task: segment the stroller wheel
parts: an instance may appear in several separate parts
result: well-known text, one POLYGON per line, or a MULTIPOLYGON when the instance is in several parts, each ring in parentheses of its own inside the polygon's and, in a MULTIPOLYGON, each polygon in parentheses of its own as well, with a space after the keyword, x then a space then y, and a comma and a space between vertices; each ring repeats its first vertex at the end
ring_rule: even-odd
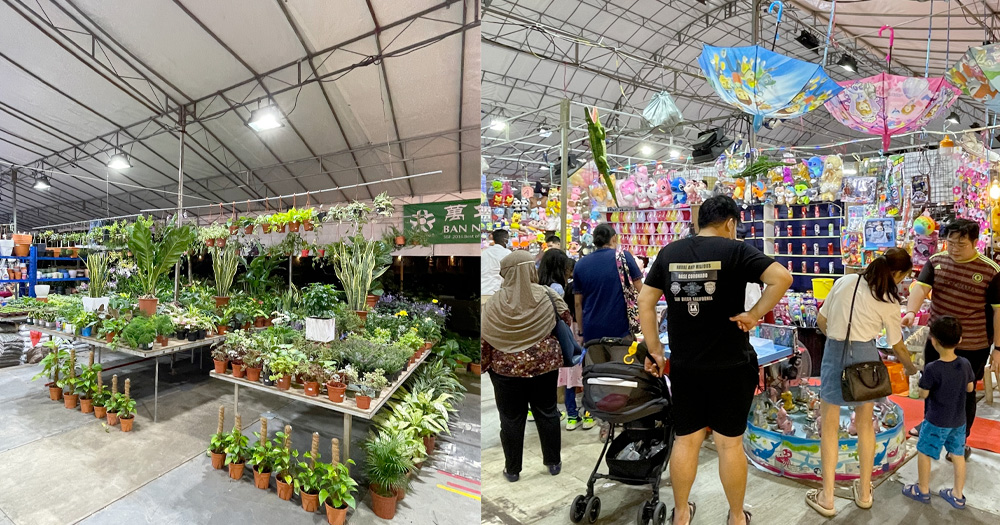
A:
POLYGON ((666 523, 667 515, 667 509, 665 504, 661 501, 656 504, 656 505, 653 511, 652 521, 654 524, 663 525, 666 523))
POLYGON ((650 520, 653 514, 653 507, 650 501, 645 501, 638 509, 636 523, 638 525, 650 525, 650 520))
POLYGON ((578 495, 574 500, 571 506, 570 513, 570 519, 572 523, 580 523, 585 515, 587 503, 587 498, 583 495, 578 495))
POLYGON ((596 522, 599 516, 601 508, 601 502, 599 497, 595 496, 587 502, 585 514, 586 514, 588 521, 591 524, 596 522))

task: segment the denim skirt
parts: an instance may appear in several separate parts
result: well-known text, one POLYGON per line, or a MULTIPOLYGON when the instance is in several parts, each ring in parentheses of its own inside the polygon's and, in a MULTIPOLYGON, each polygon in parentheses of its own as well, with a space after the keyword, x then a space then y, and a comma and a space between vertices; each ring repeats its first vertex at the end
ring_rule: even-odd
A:
POLYGON ((821 381, 820 396, 821 400, 828 403, 843 406, 858 406, 866 402, 848 402, 844 400, 842 395, 841 378, 842 372, 847 365, 864 362, 879 361, 880 357, 874 340, 862 342, 854 341, 851 344, 850 354, 845 356, 846 346, 844 342, 827 338, 820 370, 821 381))

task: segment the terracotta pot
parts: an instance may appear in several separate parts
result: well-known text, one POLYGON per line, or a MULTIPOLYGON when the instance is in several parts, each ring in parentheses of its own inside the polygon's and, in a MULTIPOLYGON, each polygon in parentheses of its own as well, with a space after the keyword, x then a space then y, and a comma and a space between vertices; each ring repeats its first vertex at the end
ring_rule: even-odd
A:
POLYGON ((230 463, 229 468, 229 474, 231 479, 238 480, 242 478, 245 465, 244 463, 230 463))
POLYGON ((406 492, 405 488, 397 488, 396 490, 395 488, 395 493, 397 501, 403 501, 405 497, 406 493, 406 492))
POLYGON ((263 224, 261 225, 262 233, 266 234, 270 233, 272 228, 270 224, 263 224))
POLYGON ((169 344, 169 340, 167 336, 165 335, 158 335, 156 338, 156 342, 162 346, 166 346, 169 344))
POLYGON ((291 381, 291 376, 287 374, 280 376, 277 382, 277 387, 281 390, 289 390, 291 381))
POLYGON ((302 223, 304 231, 313 231, 314 229, 314 224, 311 220, 307 220, 302 223))
POLYGON ((308 512, 313 513, 318 509, 319 503, 318 498, 318 494, 310 494, 305 491, 300 492, 302 509, 308 512))
POLYGON ((370 294, 366 296, 366 305, 370 308, 374 308, 379 299, 379 297, 375 295, 370 294))
POLYGON ((121 428, 122 432, 131 432, 134 420, 134 416, 126 418, 120 418, 121 428))
POLYGON ((273 326, 273 322, 272 318, 265 318, 264 323, 264 327, 269 327, 273 326))
POLYGON ((233 372, 232 373, 233 377, 238 378, 243 378, 245 375, 245 369, 244 365, 236 363, 232 363, 232 368, 233 372))
POLYGON ((228 363, 228 360, 213 360, 215 368, 214 370, 216 374, 224 374, 226 371, 228 363))
POLYGON ((89 414, 94 411, 93 403, 92 399, 86 398, 82 398, 78 401, 80 401, 81 412, 89 414))
POLYGON ((156 314, 156 310, 158 302, 158 298, 140 298, 138 300, 139 308, 141 312, 148 316, 152 316, 156 314))
POLYGON ((361 321, 364 322, 366 321, 366 317, 368 312, 367 310, 357 310, 359 311, 355 311, 355 312, 361 321))
POLYGON ((30 245, 33 239, 33 235, 27 234, 13 234, 11 237, 15 244, 26 244, 30 245))
POLYGON ((346 521, 346 517, 348 508, 346 505, 342 508, 336 508, 331 506, 327 503, 324 504, 326 510, 327 520, 330 525, 344 525, 346 521))
POLYGON ((298 232, 300 228, 300 224, 302 224, 298 221, 292 221, 288 223, 288 227, 291 232, 298 232))
POLYGON ((254 482, 255 486, 259 489, 265 490, 269 488, 271 473, 270 471, 261 473, 257 471, 256 467, 253 468, 254 482))
POLYGON ((71 247, 72 253, 72 257, 77 258, 79 255, 79 248, 77 247, 73 247, 72 249, 71 247))
POLYGON ((431 454, 434 449, 435 443, 435 436, 424 436, 423 439, 427 455, 431 454))
POLYGON ((228 227, 229 229, 230 235, 234 235, 238 232, 239 228, 238 226, 230 226, 228 227))
POLYGON ((75 409, 77 405, 78 401, 79 395, 75 394, 67 394, 65 392, 63 397, 65 408, 70 409, 75 409))
POLYGON ((217 308, 220 308, 230 303, 230 297, 228 296, 221 297, 219 296, 213 296, 217 308))
POLYGON ((55 386, 49 386, 50 396, 51 401, 59 401, 62 397, 62 391, 61 387, 55 386))
POLYGON ((264 319, 266 319, 262 316, 258 317, 256 317, 254 321, 254 326, 259 328, 264 326, 264 319))
POLYGON ((423 348, 424 351, 429 351, 432 347, 432 343, 430 342, 425 342, 423 348))
POLYGON ((106 411, 106 407, 100 406, 96 406, 96 405, 92 408, 94 408, 94 414, 96 418, 101 419, 105 419, 106 417, 107 412, 106 411))
POLYGON ((481 363, 473 363, 471 364, 470 365, 470 370, 473 374, 477 375, 481 375, 481 363))
POLYGON ((244 228, 244 232, 246 235, 250 235, 253 234, 254 226, 255 225, 251 225, 249 226, 245 226, 244 228))
POLYGON ((225 247, 227 243, 227 239, 225 238, 217 238, 216 241, 216 246, 219 247, 225 247))
POLYGON ((246 380, 253 382, 258 382, 260 379, 260 375, 263 368, 245 367, 246 375, 246 380))
POLYGON ((13 251, 14 256, 23 257, 28 257, 30 250, 30 244, 15 244, 13 251))
POLYGON ((221 453, 211 452, 211 461, 213 469, 221 469, 224 467, 225 459, 225 453, 221 453))
POLYGON ((205 244, 206 242, 206 246, 210 247, 214 247, 216 244, 216 239, 206 239, 205 244))
POLYGON ((356 404, 359 409, 366 410, 370 408, 372 398, 368 396, 358 395, 354 397, 356 404))
POLYGON ((284 224, 277 226, 272 226, 272 232, 277 233, 285 233, 286 231, 286 226, 287 225, 284 224))
POLYGON ((396 236, 394 240, 394 241, 397 246, 401 246, 405 245, 405 237, 401 236, 396 236))
POLYGON ((346 389, 346 385, 342 383, 327 383, 328 397, 330 401, 338 403, 344 401, 346 389))
POLYGON ((105 338, 107 343, 111 343, 116 335, 116 333, 115 332, 111 332, 107 334, 106 334, 105 338))
POLYGON ((107 411, 106 416, 107 421, 110 426, 114 426, 118 424, 119 420, 118 416, 116 412, 108 412, 107 411))
POLYGON ((250 328, 252 325, 252 323, 248 322, 247 322, 242 325, 241 329, 245 330, 250 328))
POLYGON ((319 395, 319 382, 313 381, 305 381, 304 384, 304 391, 307 396, 315 397, 319 395))
POLYGON ((218 335, 222 335, 226 334, 228 330, 228 326, 224 324, 220 324, 218 325, 217 326, 217 333, 218 335))
POLYGON ((372 507, 375 514, 377 516, 384 519, 390 520, 395 516, 396 510, 397 500, 395 496, 387 497, 379 495, 372 484, 370 487, 370 491, 372 499, 372 507))
POLYGON ((278 479, 277 482, 277 489, 278 497, 283 500, 288 501, 291 499, 293 491, 293 486, 278 479))
POLYGON ((302 250, 301 251, 301 257, 308 257, 309 255, 310 250, 308 249, 304 249, 302 250))
POLYGON ((8 268, 6 269, 8 276, 9 279, 14 279, 14 274, 15 270, 11 268, 8 268))

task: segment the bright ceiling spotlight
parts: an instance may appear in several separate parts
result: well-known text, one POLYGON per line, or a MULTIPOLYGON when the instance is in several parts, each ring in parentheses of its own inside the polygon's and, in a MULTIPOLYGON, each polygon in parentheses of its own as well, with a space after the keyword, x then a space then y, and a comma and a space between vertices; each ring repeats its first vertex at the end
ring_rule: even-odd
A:
POLYGON ((36 179, 32 189, 39 190, 48 190, 51 186, 47 176, 41 175, 36 179))
POLYGON ((849 72, 856 72, 858 69, 858 65, 856 59, 845 53, 841 57, 836 64, 843 69, 849 72))
POLYGON ((549 171, 550 168, 547 166, 542 166, 541 165, 540 170, 545 171, 549 171))
POLYGON ((552 134, 552 130, 547 129, 544 127, 540 127, 539 130, 539 136, 542 138, 547 138, 551 136, 552 134))
POLYGON ((254 131, 259 132, 284 126, 281 120, 281 115, 276 106, 266 106, 252 111, 248 124, 254 131))
POLYGON ((960 123, 960 119, 958 114, 956 112, 952 111, 946 118, 945 120, 950 123, 956 125, 960 123))
POLYGON ((649 145, 642 145, 640 149, 640 151, 642 154, 647 156, 652 154, 653 152, 653 148, 649 145))
POLYGON ((506 129, 507 125, 505 121, 498 119, 493 119, 490 125, 490 129, 494 131, 502 131, 506 129))
POLYGON ((115 153, 110 159, 107 165, 110 169, 121 170, 131 168, 132 166, 128 159, 125 155, 119 153, 115 153))
POLYGON ((671 159, 675 159, 680 158, 681 154, 680 150, 676 149, 671 149, 669 153, 669 155, 671 159))

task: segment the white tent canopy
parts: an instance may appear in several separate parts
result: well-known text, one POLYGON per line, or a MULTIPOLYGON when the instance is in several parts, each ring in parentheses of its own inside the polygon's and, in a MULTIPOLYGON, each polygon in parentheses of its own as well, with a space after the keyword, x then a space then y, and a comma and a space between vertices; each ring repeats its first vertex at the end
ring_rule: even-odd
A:
MULTIPOLYGON (((314 203, 368 198, 383 191, 401 197, 476 189, 479 173, 478 136, 474 111, 479 101, 479 5, 475 0, 212 0, 150 0, 139 4, 122 0, 5 0, 0 6, 0 186, 0 208, 9 213, 12 196, 12 165, 16 167, 19 230, 59 222, 128 214, 176 205, 180 135, 184 128, 185 205, 238 201, 379 181, 388 181, 315 197, 314 203), (274 104, 284 116, 284 127, 257 133, 246 125, 252 110, 274 104), (115 152, 126 154, 133 167, 117 172, 106 167, 115 152), (31 189, 38 175, 48 175, 53 188, 42 191, 31 189), (431 176, 404 177, 441 170, 431 176)), ((269 202, 271 208, 291 206, 289 200, 269 202)))

